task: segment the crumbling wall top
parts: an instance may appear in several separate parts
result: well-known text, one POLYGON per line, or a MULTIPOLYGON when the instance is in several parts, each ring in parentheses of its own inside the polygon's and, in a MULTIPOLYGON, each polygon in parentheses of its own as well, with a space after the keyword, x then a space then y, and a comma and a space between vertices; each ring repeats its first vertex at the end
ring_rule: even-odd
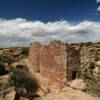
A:
POLYGON ((41 46, 41 43, 37 42, 34 42, 29 45, 33 46, 41 46))

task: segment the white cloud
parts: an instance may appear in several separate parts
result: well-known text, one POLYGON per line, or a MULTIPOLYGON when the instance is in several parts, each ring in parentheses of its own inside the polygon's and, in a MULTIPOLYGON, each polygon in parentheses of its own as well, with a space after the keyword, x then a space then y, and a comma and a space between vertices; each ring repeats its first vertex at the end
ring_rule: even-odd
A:
POLYGON ((97 11, 100 11, 100 6, 98 6, 97 11))
POLYGON ((73 23, 73 24, 67 21, 61 21, 49 22, 45 23, 40 21, 29 21, 25 19, 19 18, 15 19, 7 20, 0 19, 0 46, 26 46, 30 43, 34 41, 38 41, 42 43, 47 43, 52 40, 56 39, 61 40, 65 42, 77 42, 96 41, 100 41, 100 22, 85 21, 75 24, 77 23, 73 23))
POLYGON ((100 2, 100 0, 96 0, 96 2, 100 2))

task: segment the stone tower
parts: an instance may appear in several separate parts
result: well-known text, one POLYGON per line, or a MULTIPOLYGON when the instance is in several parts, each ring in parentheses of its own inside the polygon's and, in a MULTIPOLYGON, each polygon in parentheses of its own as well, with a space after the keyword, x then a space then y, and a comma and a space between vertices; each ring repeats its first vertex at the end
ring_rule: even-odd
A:
POLYGON ((32 64, 32 68, 34 72, 38 72, 43 76, 48 78, 54 81, 61 81, 72 80, 79 76, 80 68, 80 49, 70 45, 63 43, 60 41, 53 41, 48 45, 41 45, 41 44, 37 42, 33 43, 32 44, 30 48, 29 58, 32 64))
POLYGON ((40 60, 39 62, 39 50, 41 45, 39 44, 41 43, 35 42, 31 44, 29 51, 29 59, 33 66, 32 68, 34 72, 39 72, 40 71, 39 64, 40 60))

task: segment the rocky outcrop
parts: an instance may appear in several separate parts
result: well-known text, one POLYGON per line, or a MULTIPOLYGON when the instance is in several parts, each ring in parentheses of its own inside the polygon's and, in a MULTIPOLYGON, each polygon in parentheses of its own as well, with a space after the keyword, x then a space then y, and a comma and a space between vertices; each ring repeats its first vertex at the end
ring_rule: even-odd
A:
POLYGON ((0 100, 14 100, 15 98, 15 96, 16 92, 14 87, 13 87, 6 89, 2 91, 0 91, 0 100))
POLYGON ((98 44, 94 43, 96 44, 93 43, 89 45, 88 46, 84 44, 81 48, 80 58, 81 64, 80 65, 83 70, 86 69, 88 70, 91 66, 90 67, 91 63, 95 63, 96 61, 100 60, 100 44, 96 43, 98 44))
POLYGON ((0 84, 4 84, 9 82, 10 80, 10 75, 8 74, 9 75, 4 75, 0 77, 0 84))
POLYGON ((97 61, 95 64, 95 68, 93 70, 93 75, 98 78, 99 77, 100 79, 100 61, 97 61))
POLYGON ((3 49, 4 48, 0 49, 0 67, 2 65, 8 73, 9 72, 10 72, 14 70, 17 64, 18 65, 22 60, 23 59, 27 58, 28 54, 28 48, 7 48, 3 49))
POLYGON ((6 48, 4 49, 0 49, 0 55, 11 55, 9 56, 13 55, 11 56, 16 56, 20 54, 21 54, 22 50, 22 48, 6 48))
POLYGON ((90 95, 83 92, 79 90, 75 90, 69 87, 65 87, 64 89, 57 93, 50 93, 45 96, 39 98, 33 99, 36 100, 100 100, 100 98, 95 97, 91 96, 90 95))

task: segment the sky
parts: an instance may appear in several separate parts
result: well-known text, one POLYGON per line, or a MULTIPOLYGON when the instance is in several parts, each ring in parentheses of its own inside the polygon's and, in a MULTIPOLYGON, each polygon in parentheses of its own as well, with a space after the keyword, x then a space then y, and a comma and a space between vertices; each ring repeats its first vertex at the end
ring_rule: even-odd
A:
POLYGON ((38 41, 45 44, 48 43, 53 40, 60 40, 64 42, 86 42, 90 41, 92 42, 96 42, 100 41, 100 0, 0 0, 0 47, 27 46, 32 42, 34 41, 38 41))

